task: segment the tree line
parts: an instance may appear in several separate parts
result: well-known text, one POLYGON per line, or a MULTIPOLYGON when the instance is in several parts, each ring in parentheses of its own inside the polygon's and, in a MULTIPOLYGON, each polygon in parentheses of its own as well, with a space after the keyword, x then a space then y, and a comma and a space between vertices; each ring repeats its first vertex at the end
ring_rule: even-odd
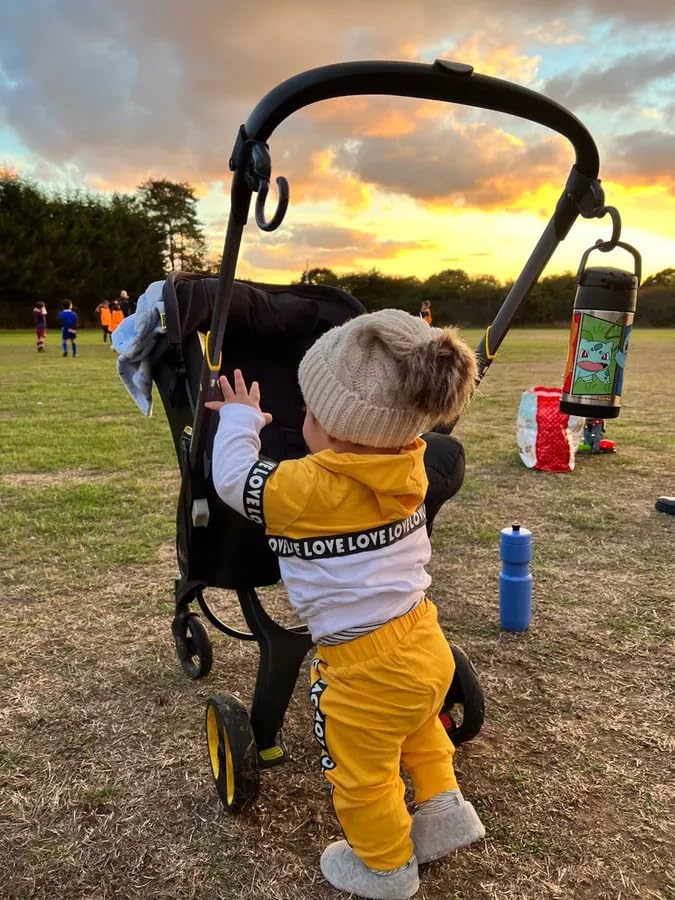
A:
MULTIPOLYGON (((196 198, 190 184, 151 179, 138 187, 135 194, 114 194, 110 197, 80 192, 48 194, 30 181, 12 174, 0 172, 0 328, 30 328, 32 307, 37 300, 44 300, 54 317, 64 298, 71 299, 78 310, 82 325, 95 324, 94 309, 101 300, 116 297, 123 288, 136 298, 149 284, 174 269, 215 274, 216 266, 206 264, 206 246, 196 210, 196 198)), ((414 276, 390 276, 376 270, 339 275, 328 268, 315 267, 302 272, 296 283, 334 285, 355 295, 370 311, 393 305, 416 314, 422 300, 431 300, 434 323, 455 323, 465 326, 485 326, 493 319, 511 285, 488 275, 471 276, 461 269, 445 269, 423 280, 414 276)), ((516 324, 549 326, 568 323, 576 289, 576 275, 567 273, 540 278, 518 313, 516 324)), ((638 303, 638 320, 642 325, 675 326, 675 268, 668 268, 644 280, 638 303)))
MULTIPOLYGON (((340 276, 327 268, 313 268, 303 273, 300 282, 336 286, 354 295, 371 311, 390 306, 399 307, 417 315, 422 299, 431 301, 434 323, 484 327, 492 321, 513 283, 500 281, 489 275, 471 276, 461 269, 446 269, 423 280, 413 276, 399 277, 386 275, 374 269, 365 273, 351 273, 340 276)), ((515 324, 531 326, 568 325, 577 288, 576 272, 544 276, 535 285, 516 315, 515 324)), ((658 327, 675 325, 675 268, 668 268, 643 280, 638 296, 637 319, 641 325, 658 327)))
POLYGON ((196 199, 191 185, 158 180, 145 182, 132 194, 115 193, 110 197, 78 191, 49 194, 30 181, 7 172, 0 172, 0 327, 18 328, 31 327, 31 308, 38 299, 46 302, 52 325, 63 300, 70 299, 78 310, 82 325, 94 324, 94 309, 102 300, 116 298, 124 288, 133 298, 142 293, 150 282, 161 279, 172 269, 199 270, 204 267, 205 243, 196 210, 196 199))

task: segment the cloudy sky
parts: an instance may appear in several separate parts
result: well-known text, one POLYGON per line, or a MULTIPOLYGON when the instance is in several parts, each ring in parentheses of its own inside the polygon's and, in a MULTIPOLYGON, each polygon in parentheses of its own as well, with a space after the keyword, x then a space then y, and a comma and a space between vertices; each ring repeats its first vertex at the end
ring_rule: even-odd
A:
MULTIPOLYGON (((220 251, 229 208, 229 157, 238 128, 265 93, 290 76, 317 66, 352 60, 455 60, 471 64, 477 72, 511 80, 544 93, 571 109, 588 127, 599 147, 605 199, 622 211, 624 238, 639 247, 647 274, 675 265, 675 2, 664 0, 517 1, 387 0, 191 0, 0 0, 0 167, 14 169, 50 186, 129 191, 151 176, 194 184, 213 256, 220 251)), ((274 174, 284 174, 291 184, 291 205, 283 226, 271 235, 259 231, 251 219, 242 248, 238 275, 269 281, 297 277, 305 266, 328 266, 340 272, 371 269, 422 277, 449 267, 506 278, 516 276, 552 211, 574 159, 572 146, 547 129, 505 116, 455 105, 388 97, 339 98, 308 107, 283 122, 270 138, 274 174)), ((610 231, 607 222, 579 220, 549 265, 548 273, 576 269, 582 250, 610 231)), ((616 265, 629 262, 617 252, 616 265)))

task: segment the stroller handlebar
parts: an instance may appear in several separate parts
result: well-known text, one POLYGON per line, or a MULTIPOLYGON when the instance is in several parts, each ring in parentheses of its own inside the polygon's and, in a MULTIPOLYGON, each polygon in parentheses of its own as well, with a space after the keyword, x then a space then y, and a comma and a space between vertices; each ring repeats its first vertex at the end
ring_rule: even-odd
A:
POLYGON ((344 96, 365 95, 391 95, 450 102, 502 112, 533 121, 557 131, 571 141, 576 153, 576 169, 589 178, 595 178, 599 170, 599 156, 594 140, 582 122, 560 104, 532 90, 501 79, 476 73, 470 65, 437 59, 433 64, 387 61, 368 61, 341 63, 311 69, 284 81, 263 97, 253 110, 244 126, 246 139, 266 141, 277 126, 295 111, 318 101, 344 96))
MULTIPOLYGON (((340 96, 388 95, 444 101, 506 113, 546 126, 567 138, 574 147, 576 159, 552 217, 477 348, 480 380, 484 377, 519 308, 555 250, 579 214, 589 219, 605 214, 603 191, 598 180, 599 156, 595 142, 586 127, 566 108, 541 94, 508 81, 475 73, 470 65, 437 59, 433 64, 389 61, 366 61, 341 63, 308 70, 280 83, 260 100, 238 133, 230 161, 232 171, 231 204, 210 331, 206 338, 210 359, 219 359, 228 314, 243 229, 247 222, 252 192, 259 192, 255 218, 262 229, 271 230, 281 223, 289 199, 285 179, 278 179, 279 197, 277 210, 269 220, 263 212, 271 175, 271 162, 266 141, 277 126, 292 113, 315 102, 340 96)), ((190 452, 190 467, 197 472, 204 458, 206 409, 203 402, 218 395, 218 367, 203 363, 200 397, 196 410, 190 452)))

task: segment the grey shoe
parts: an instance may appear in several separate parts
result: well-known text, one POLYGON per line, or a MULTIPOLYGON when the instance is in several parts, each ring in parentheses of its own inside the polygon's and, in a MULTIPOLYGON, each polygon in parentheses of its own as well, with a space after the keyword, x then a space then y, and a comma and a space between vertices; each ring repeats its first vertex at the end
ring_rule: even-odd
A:
POLYGON ((411 835, 415 848, 415 853, 418 863, 426 863, 440 858, 453 851, 461 848, 485 837, 485 829, 472 804, 464 800, 460 791, 448 791, 422 805, 414 815, 411 835), (428 808, 431 803, 438 808, 428 808))
POLYGON ((341 840, 331 844, 323 851, 320 862, 321 870, 325 878, 333 887, 369 900, 407 900, 415 894, 419 888, 418 865, 414 855, 409 865, 391 874, 379 874, 365 865, 355 854, 346 840, 341 840))

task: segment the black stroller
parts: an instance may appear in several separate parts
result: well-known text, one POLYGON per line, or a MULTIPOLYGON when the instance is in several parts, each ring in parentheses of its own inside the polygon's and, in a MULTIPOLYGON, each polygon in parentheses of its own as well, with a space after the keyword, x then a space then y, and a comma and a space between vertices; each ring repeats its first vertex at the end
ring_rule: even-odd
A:
MULTIPOLYGON (((177 517, 177 551, 181 576, 176 583, 176 611, 172 627, 179 659, 191 679, 207 676, 212 664, 211 642, 201 620, 189 607, 195 600, 209 623, 234 638, 257 641, 261 652, 251 714, 232 694, 220 694, 209 702, 207 717, 211 761, 224 805, 233 812, 258 792, 258 769, 283 762, 287 755, 279 734, 301 663, 313 644, 304 626, 283 628, 266 613, 255 588, 279 582, 278 561, 267 545, 263 530, 219 501, 208 479, 208 460, 217 421, 215 416, 209 421, 203 477, 209 503, 197 503, 194 478, 187 477, 192 426, 200 391, 199 375, 205 351, 203 336, 211 321, 218 284, 217 279, 176 272, 166 280, 163 288, 167 333, 155 347, 152 359, 153 376, 167 413, 183 477, 177 517), (203 591, 208 587, 235 589, 250 632, 242 632, 223 623, 208 605, 203 591)), ((353 296, 332 287, 301 285, 285 287, 234 282, 222 352, 223 364, 219 369, 229 375, 240 367, 248 380, 259 380, 265 394, 265 407, 273 413, 273 423, 261 433, 263 456, 277 460, 301 457, 307 452, 302 436, 302 399, 295 375, 301 358, 320 333, 366 311, 353 296)), ((425 500, 428 531, 441 505, 459 490, 464 477, 464 456, 461 444, 449 434, 426 434, 425 462, 430 484, 425 500)), ((459 647, 453 647, 457 671, 442 715, 448 732, 456 745, 476 735, 483 722, 483 695, 473 667, 459 647)))
MULTIPOLYGON (((257 192, 256 221, 267 232, 281 225, 289 200, 288 182, 278 177, 278 207, 269 221, 264 211, 272 171, 267 141, 276 126, 297 109, 326 98, 362 94, 384 94, 450 101, 509 113, 547 125, 567 137, 576 149, 576 160, 552 218, 477 349, 480 378, 484 376, 520 306, 577 216, 599 217, 610 211, 615 225, 612 240, 598 249, 610 249, 618 243, 618 213, 605 207, 598 176, 599 161, 595 144, 582 123, 560 105, 528 89, 494 78, 474 74, 471 66, 438 60, 433 65, 393 62, 356 62, 323 67, 299 75, 279 85, 261 100, 239 131, 230 162, 233 174, 230 216, 218 280, 175 272, 163 286, 167 330, 152 355, 153 376, 170 422, 182 476, 177 515, 177 551, 180 573, 175 588, 175 615, 172 626, 178 657, 189 678, 207 676, 213 660, 207 631, 190 604, 195 600, 207 621, 232 638, 257 641, 261 653, 251 712, 234 695, 222 693, 208 701, 206 726, 211 768, 224 807, 232 813, 257 795, 259 769, 283 762, 287 754, 279 733, 302 662, 312 643, 304 626, 283 628, 266 613, 255 588, 278 583, 280 570, 261 529, 221 503, 210 479, 210 455, 217 417, 209 415, 203 401, 219 397, 218 376, 241 367, 247 380, 257 379, 274 422, 261 433, 263 455, 276 460, 299 457, 307 452, 302 439, 302 400, 295 375, 302 355, 320 334, 365 310, 355 298, 339 289, 309 285, 277 286, 236 282, 234 277, 240 244, 253 192, 257 192), (250 632, 231 628, 214 615, 203 594, 208 586, 235 590, 250 632)), ((455 745, 475 737, 484 721, 484 698, 475 670, 464 652, 453 646, 457 669, 441 717, 455 745)), ((461 487, 464 471, 463 449, 451 435, 434 432, 423 436, 427 444, 425 459, 430 485, 426 499, 428 528, 441 505, 461 487)))

